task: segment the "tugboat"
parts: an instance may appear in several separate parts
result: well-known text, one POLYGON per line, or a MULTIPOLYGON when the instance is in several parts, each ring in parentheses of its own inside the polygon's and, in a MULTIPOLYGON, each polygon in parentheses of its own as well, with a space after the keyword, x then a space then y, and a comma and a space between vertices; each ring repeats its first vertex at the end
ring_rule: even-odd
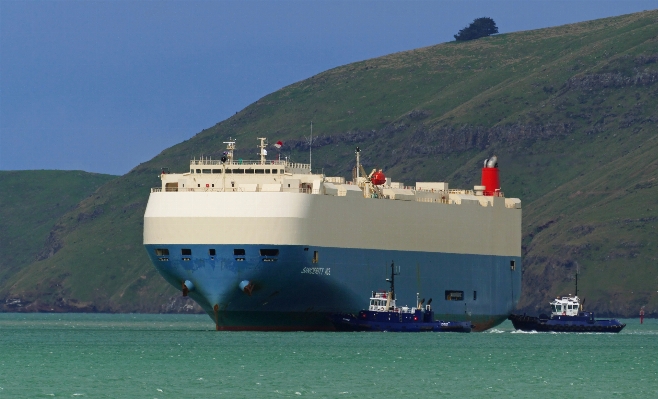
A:
POLYGON ((423 309, 424 299, 418 301, 417 295, 417 307, 397 307, 394 282, 395 275, 399 274, 392 262, 391 267, 391 278, 386 280, 390 285, 390 290, 382 292, 372 292, 368 310, 361 310, 357 316, 350 314, 333 314, 329 318, 338 331, 377 331, 400 332, 471 332, 473 327, 470 322, 463 322, 434 320, 434 312, 431 307, 431 297, 423 309))
POLYGON ((578 274, 576 273, 576 296, 558 297, 550 303, 552 311, 550 317, 542 314, 538 317, 512 314, 507 318, 512 321, 515 329, 525 331, 550 332, 595 332, 618 333, 627 325, 620 322, 616 319, 611 319, 607 320, 594 318, 594 313, 583 311, 583 307, 578 296, 577 280, 578 274))

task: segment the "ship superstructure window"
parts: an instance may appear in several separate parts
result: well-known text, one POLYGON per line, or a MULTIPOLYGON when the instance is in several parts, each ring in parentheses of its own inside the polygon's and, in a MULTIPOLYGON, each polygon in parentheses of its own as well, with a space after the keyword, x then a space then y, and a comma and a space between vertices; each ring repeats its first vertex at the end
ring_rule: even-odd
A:
POLYGON ((211 173, 211 169, 204 169, 203 168, 202 173, 206 173, 210 174, 211 173))
POLYGON ((511 260, 510 263, 510 268, 513 272, 516 268, 515 261, 513 260, 511 260))
POLYGON ((464 299, 464 292, 460 291, 446 290, 445 293, 445 299, 448 301, 463 301, 464 299))
POLYGON ((201 173, 201 169, 196 169, 196 173, 201 173))
POLYGON ((277 249, 260 249, 260 255, 263 256, 278 256, 279 254, 279 250, 277 249))
POLYGON ((229 174, 232 173, 232 169, 227 169, 226 168, 225 173, 229 174))
POLYGON ((258 174, 264 174, 264 169, 255 169, 255 173, 258 174))
POLYGON ((233 173, 242 174, 244 174, 244 171, 246 170, 242 169, 235 169, 234 168, 233 173))
POLYGON ((272 173, 275 174, 277 174, 277 169, 272 169, 272 173))
POLYGON ((473 291, 473 299, 474 301, 477 300, 477 291, 473 291))
POLYGON ((254 174, 254 169, 245 169, 245 173, 250 174, 254 174))
POLYGON ((216 250, 214 249, 209 249, 209 255, 211 256, 215 256, 216 254, 216 250))
POLYGON ((181 255, 186 256, 191 256, 192 254, 192 253, 191 249, 181 249, 181 255))
POLYGON ((270 169, 265 169, 265 174, 270 174, 270 169))
POLYGON ((314 251, 314 253, 312 263, 318 263, 319 261, 319 253, 318 251, 314 251))
POLYGON ((212 169, 212 173, 215 174, 219 174, 221 173, 221 169, 212 169))
POLYGON ((245 250, 243 249, 234 249, 234 256, 245 256, 245 250))
POLYGON ((156 256, 168 256, 169 254, 169 250, 165 248, 161 249, 159 248, 154 250, 156 251, 155 252, 156 256))

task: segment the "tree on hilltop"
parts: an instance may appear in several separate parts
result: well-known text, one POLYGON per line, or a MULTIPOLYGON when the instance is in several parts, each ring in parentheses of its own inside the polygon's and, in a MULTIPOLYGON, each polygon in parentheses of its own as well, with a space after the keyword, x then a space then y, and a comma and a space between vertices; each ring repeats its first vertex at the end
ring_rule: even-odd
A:
POLYGON ((498 33, 498 28, 495 23, 493 19, 486 17, 482 17, 474 20, 469 26, 462 29, 453 37, 458 41, 467 41, 489 36, 498 33))

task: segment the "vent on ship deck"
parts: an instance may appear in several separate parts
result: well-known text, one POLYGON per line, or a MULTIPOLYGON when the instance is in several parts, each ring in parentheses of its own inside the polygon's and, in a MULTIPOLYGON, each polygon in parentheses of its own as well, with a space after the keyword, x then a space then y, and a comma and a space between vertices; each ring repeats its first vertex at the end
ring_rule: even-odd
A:
POLYGON ((463 301, 464 299, 464 292, 460 291, 446 290, 445 293, 445 299, 448 301, 463 301))

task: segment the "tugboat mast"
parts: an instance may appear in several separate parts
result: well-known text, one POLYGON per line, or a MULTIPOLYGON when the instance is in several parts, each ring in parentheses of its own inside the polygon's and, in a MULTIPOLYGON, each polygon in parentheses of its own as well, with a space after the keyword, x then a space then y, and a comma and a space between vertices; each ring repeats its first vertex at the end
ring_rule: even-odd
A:
POLYGON ((386 281, 390 283, 390 285, 391 299, 395 300, 394 281, 394 277, 395 275, 399 275, 399 270, 396 274, 396 272, 393 260, 391 266, 391 277, 390 279, 386 279, 386 281))

